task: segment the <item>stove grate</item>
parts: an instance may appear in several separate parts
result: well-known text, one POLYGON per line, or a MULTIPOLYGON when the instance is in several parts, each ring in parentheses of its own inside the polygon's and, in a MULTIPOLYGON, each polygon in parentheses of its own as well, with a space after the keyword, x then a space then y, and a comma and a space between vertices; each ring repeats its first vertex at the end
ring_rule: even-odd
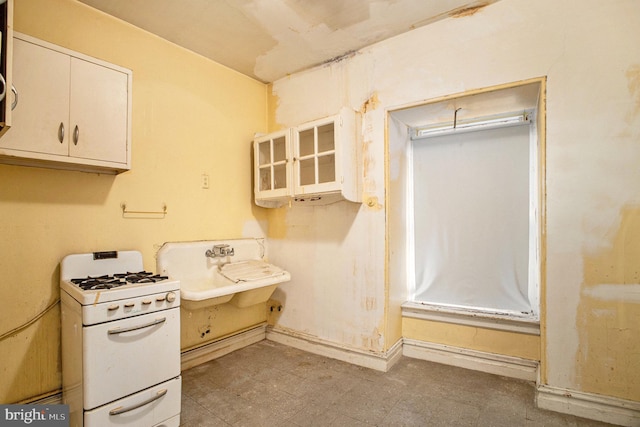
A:
POLYGON ((111 275, 104 275, 94 277, 90 276, 83 278, 72 278, 70 281, 84 290, 91 290, 110 289, 128 284, 134 284, 155 283, 163 280, 167 280, 169 276, 164 276, 145 271, 142 271, 134 273, 129 272, 125 273, 118 273, 111 275))

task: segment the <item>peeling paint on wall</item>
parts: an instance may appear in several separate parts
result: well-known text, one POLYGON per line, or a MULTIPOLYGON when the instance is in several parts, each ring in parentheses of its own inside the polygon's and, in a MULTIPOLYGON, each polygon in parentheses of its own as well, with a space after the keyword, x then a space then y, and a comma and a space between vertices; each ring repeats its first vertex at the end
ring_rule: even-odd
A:
POLYGON ((383 209, 383 205, 379 203, 379 199, 375 194, 377 188, 375 178, 375 173, 376 167, 375 156, 372 152, 373 136, 372 112, 376 110, 380 104, 380 100, 377 92, 373 92, 362 104, 359 110, 363 117, 361 132, 363 136, 362 149, 363 173, 363 200, 366 207, 372 210, 379 211, 383 209))
POLYGON ((362 302, 362 308, 366 310, 367 311, 375 310, 377 305, 377 300, 376 298, 371 296, 366 296, 362 302))
POLYGON ((623 210, 620 226, 609 249, 584 257, 584 279, 581 302, 578 310, 577 325, 580 337, 580 342, 577 355, 578 363, 577 379, 580 383, 584 391, 638 401, 640 396, 640 207, 628 207, 623 210))
POLYGON ((452 18, 457 18, 471 16, 475 14, 482 9, 489 5, 489 3, 485 3, 474 6, 468 7, 467 7, 460 9, 454 11, 449 14, 452 18))
POLYGON ((633 64, 628 68, 626 72, 626 76, 628 83, 628 88, 629 92, 633 99, 635 103, 635 107, 633 111, 633 119, 640 113, 640 64, 633 64))
POLYGON ((268 319, 264 304, 258 304, 244 308, 238 308, 230 304, 223 304, 194 310, 189 310, 181 306, 181 350, 183 351, 195 348, 208 343, 249 328, 264 322, 268 319))
POLYGON ((363 104, 360 110, 360 111, 363 115, 372 110, 374 110, 379 106, 380 102, 377 91, 376 93, 375 91, 363 104))
POLYGON ((599 299, 605 301, 615 301, 640 303, 640 284, 627 284, 623 285, 617 284, 601 284, 589 288, 582 292, 585 295, 595 299, 599 299))
POLYGON ((361 347, 366 350, 378 352, 382 350, 381 346, 382 336, 377 328, 375 328, 370 335, 362 335, 361 347))
POLYGON ((375 166, 375 157, 371 155, 371 149, 370 149, 372 142, 371 140, 367 140, 363 142, 362 150, 363 162, 363 169, 364 189, 365 193, 369 192, 373 192, 376 190, 375 181, 373 180, 372 171, 375 166))
MULTIPOLYGON (((276 111, 280 103, 280 98, 274 93, 272 83, 267 86, 267 98, 266 96, 267 104, 266 108, 268 112, 276 111)), ((268 120, 267 125, 267 129, 260 130, 266 133, 274 132, 285 128, 281 124, 276 121, 276 115, 270 113, 266 115, 268 120)))

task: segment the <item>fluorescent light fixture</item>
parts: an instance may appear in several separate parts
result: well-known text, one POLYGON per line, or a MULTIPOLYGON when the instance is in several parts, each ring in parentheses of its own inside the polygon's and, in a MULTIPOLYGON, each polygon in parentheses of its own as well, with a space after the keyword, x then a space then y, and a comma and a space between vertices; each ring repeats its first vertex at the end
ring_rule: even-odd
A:
POLYGON ((530 123, 532 119, 532 114, 529 110, 517 113, 514 113, 470 119, 441 123, 421 127, 413 128, 412 139, 419 139, 443 135, 452 133, 479 130, 518 125, 530 123))

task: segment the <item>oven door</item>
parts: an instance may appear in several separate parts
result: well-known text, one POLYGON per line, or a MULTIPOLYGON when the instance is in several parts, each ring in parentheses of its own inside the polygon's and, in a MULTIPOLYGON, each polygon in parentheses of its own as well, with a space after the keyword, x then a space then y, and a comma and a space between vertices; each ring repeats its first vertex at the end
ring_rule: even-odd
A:
POLYGON ((171 309, 104 323, 83 328, 83 380, 84 409, 88 410, 158 384, 180 375, 180 326, 179 307, 171 309))

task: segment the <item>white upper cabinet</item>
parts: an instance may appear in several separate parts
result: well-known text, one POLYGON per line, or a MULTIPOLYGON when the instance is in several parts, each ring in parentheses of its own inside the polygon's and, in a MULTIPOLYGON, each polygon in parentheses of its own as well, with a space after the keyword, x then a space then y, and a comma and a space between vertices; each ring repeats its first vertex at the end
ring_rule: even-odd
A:
POLYGON ((255 194, 256 200, 264 200, 284 198, 290 197, 292 193, 291 183, 292 181, 290 163, 291 158, 290 131, 282 131, 258 138, 254 141, 255 173, 255 194))
POLYGON ((131 109, 131 71, 21 34, 16 34, 14 40, 13 69, 13 81, 17 91, 17 105, 13 111, 11 128, 0 140, 0 162, 14 164, 107 173, 119 173, 130 169, 131 133, 130 125, 131 109))
POLYGON ((0 141, 0 148, 19 151, 39 153, 64 156, 68 156, 69 112, 69 92, 70 58, 57 52, 16 38, 14 42, 14 85, 19 94, 16 108, 13 112, 13 126, 0 141))
POLYGON ((255 181, 254 185, 255 201, 257 205, 265 207, 278 207, 290 202, 310 204, 326 204, 341 200, 361 202, 361 169, 356 125, 357 113, 344 107, 340 114, 306 123, 286 130, 259 137, 254 142, 255 181))
POLYGON ((7 0, 0 3, 0 137, 6 133, 11 126, 12 122, 12 112, 11 108, 14 97, 11 89, 13 82, 12 78, 13 38, 13 14, 14 4, 13 0, 7 0))
POLYGON ((69 155, 80 158, 105 161, 120 165, 126 165, 128 158, 128 74, 114 70, 110 68, 75 58, 71 58, 71 79, 73 83, 70 88, 70 111, 71 141, 69 155))

